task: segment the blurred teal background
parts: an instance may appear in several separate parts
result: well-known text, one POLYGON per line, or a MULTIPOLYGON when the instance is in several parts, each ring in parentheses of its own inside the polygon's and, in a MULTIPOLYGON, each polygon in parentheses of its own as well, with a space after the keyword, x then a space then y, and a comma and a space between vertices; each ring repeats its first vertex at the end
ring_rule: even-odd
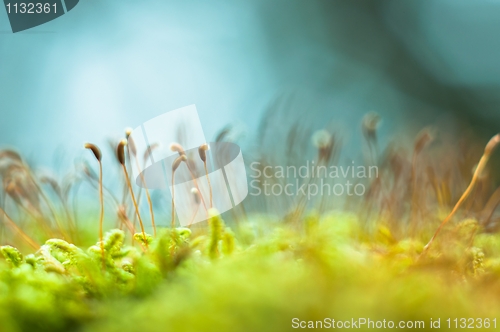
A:
POLYGON ((212 137, 227 124, 233 124, 244 137, 244 144, 254 141, 259 122, 268 107, 280 107, 287 115, 276 127, 283 128, 297 119, 318 127, 331 120, 346 138, 346 146, 359 144, 359 122, 367 111, 377 111, 384 119, 382 140, 398 132, 411 132, 429 123, 449 124, 446 130, 453 130, 464 123, 486 137, 496 132, 500 124, 500 38, 500 1, 429 0, 425 1, 380 0, 376 1, 263 0, 209 1, 194 0, 178 1, 81 0, 75 9, 55 21, 12 35, 5 11, 0 10, 0 145, 16 147, 33 162, 61 170, 72 164, 74 158, 83 154, 82 142, 89 141, 105 146, 107 137, 121 137, 124 127, 134 127, 162 113, 190 104, 196 104, 207 137, 212 137))

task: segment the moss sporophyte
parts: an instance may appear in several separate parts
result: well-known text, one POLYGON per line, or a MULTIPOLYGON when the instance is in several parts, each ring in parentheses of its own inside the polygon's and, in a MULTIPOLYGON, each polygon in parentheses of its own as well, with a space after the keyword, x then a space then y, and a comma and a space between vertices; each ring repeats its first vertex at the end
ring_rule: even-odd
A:
MULTIPOLYGON (((60 179, 35 171, 13 150, 0 150, 0 170, 3 186, 0 235, 2 242, 0 268, 0 326, 2 331, 137 331, 139 323, 141 331, 231 331, 239 330, 262 331, 290 330, 294 321, 316 322, 328 316, 345 322, 361 317, 375 321, 459 322, 461 318, 489 321, 490 330, 500 311, 500 237, 498 233, 500 196, 492 166, 495 162, 494 151, 500 141, 500 134, 491 139, 484 150, 473 138, 454 145, 455 140, 435 140, 436 133, 427 129, 418 134, 409 147, 392 145, 382 150, 376 137, 381 118, 372 112, 360 123, 366 149, 358 165, 377 167, 377 176, 356 179, 366 188, 367 193, 339 198, 275 195, 250 197, 222 216, 217 209, 217 183, 210 180, 213 158, 207 155, 210 145, 204 144, 191 153, 175 142, 168 146, 175 155, 167 171, 175 181, 176 171, 185 170, 186 177, 196 179, 186 198, 171 190, 171 197, 136 187, 146 178, 131 179, 129 169, 143 167, 157 144, 152 142, 144 156, 126 131, 127 139, 111 143, 114 155, 110 159, 119 170, 113 178, 103 151, 93 144, 85 144, 94 163, 80 162, 72 173, 60 179), (174 213, 176 204, 183 204, 185 198, 208 216, 206 221, 177 227, 180 217, 174 213)), ((284 165, 299 167, 310 157, 317 166, 331 167, 340 160, 341 137, 328 127, 312 133, 295 125, 290 129, 284 146, 269 154, 255 153, 256 170, 248 169, 250 178, 257 174, 274 184, 287 185, 287 179, 268 172, 284 165)), ((309 174, 300 183, 318 184, 319 179, 309 174)), ((217 140, 228 138, 230 129, 225 128, 217 140)))

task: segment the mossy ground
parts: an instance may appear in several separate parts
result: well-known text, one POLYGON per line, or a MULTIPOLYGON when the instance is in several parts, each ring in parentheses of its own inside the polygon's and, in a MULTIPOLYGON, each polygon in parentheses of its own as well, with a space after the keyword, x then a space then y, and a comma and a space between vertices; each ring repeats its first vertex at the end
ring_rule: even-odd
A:
POLYGON ((358 319, 424 321, 428 330, 430 319, 465 318, 500 318, 500 236, 483 234, 471 236, 470 227, 476 222, 467 220, 448 228, 436 247, 423 258, 419 257, 428 234, 422 231, 422 238, 395 240, 388 228, 378 225, 375 232, 368 232, 353 214, 331 214, 320 218, 312 212, 302 223, 281 224, 260 218, 258 223, 251 220, 234 227, 232 232, 217 216, 211 219, 204 232, 199 230, 195 236, 187 229, 163 229, 157 237, 141 247, 123 245, 124 234, 118 230, 108 232, 104 245, 106 249, 103 269, 99 243, 85 251, 59 240, 48 241, 35 255, 21 256, 12 248, 4 247, 2 251, 7 259, 0 268, 0 322, 3 331, 277 331, 292 330, 292 318, 314 321, 332 318, 339 320, 358 319))

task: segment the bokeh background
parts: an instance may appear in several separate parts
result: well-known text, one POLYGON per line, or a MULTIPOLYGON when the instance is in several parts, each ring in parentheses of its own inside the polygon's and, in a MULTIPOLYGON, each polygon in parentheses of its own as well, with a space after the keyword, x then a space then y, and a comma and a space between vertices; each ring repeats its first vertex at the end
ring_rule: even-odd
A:
POLYGON ((448 128, 461 128, 458 123, 464 124, 485 138, 495 133, 500 125, 500 1, 429 0, 425 1, 380 0, 376 1, 293 0, 179 1, 151 0, 81 0, 77 7, 59 19, 23 32, 12 34, 5 11, 0 10, 0 145, 18 148, 32 163, 60 170, 70 166, 75 158, 84 153, 82 143, 89 140, 105 146, 107 138, 123 135, 123 127, 134 127, 162 113, 190 104, 197 104, 206 137, 212 137, 227 124, 235 125, 244 145, 255 140, 260 119, 270 107, 280 107, 287 115, 282 123, 274 124, 278 129, 294 119, 303 119, 317 125, 333 120, 344 132, 346 144, 356 145, 360 120, 367 111, 376 111, 383 116, 382 141, 398 132, 410 132, 430 123, 452 124, 448 128))

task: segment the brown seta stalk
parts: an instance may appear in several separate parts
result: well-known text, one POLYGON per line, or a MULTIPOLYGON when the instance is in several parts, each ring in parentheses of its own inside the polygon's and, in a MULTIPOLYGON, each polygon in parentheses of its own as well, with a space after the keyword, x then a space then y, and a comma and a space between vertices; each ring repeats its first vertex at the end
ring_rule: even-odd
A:
POLYGON ((411 168, 411 175, 410 179, 411 197, 410 227, 417 227, 414 224, 418 214, 420 210, 420 198, 417 192, 417 182, 418 158, 424 149, 434 140, 434 136, 429 128, 426 128, 417 135, 414 145, 414 148, 412 157, 411 168))
POLYGON ((118 217, 121 223, 130 231, 132 238, 134 237, 135 231, 134 227, 131 221, 128 219, 124 206, 119 206, 117 212, 118 217))
POLYGON ((475 187, 491 156, 494 150, 500 142, 500 134, 497 134, 490 140, 486 146, 483 154, 478 164, 474 173, 471 181, 468 187, 462 195, 451 212, 444 220, 440 225, 431 239, 425 247, 421 255, 421 256, 426 253, 445 224, 447 224, 463 204, 469 196, 475 187))
MULTIPOLYGON (((141 181, 145 190, 146 197, 148 202, 151 219, 154 236, 156 237, 156 229, 155 220, 152 201, 151 198, 149 191, 146 185, 144 176, 142 172, 140 172, 141 169, 137 155, 137 152, 134 141, 131 136, 130 138, 131 131, 130 129, 126 129, 126 137, 128 141, 129 150, 129 154, 132 154, 134 157, 141 181)), ((140 191, 139 194, 138 201, 140 198, 140 191)))
POLYGON ((141 227, 141 231, 146 244, 146 235, 143 222, 139 212, 139 210, 135 196, 129 179, 129 175, 125 165, 125 157, 124 148, 127 143, 127 140, 123 139, 118 144, 116 151, 116 155, 118 160, 122 167, 127 185, 135 208, 135 211, 141 227))
POLYGON ((197 183, 197 180, 188 162, 187 161, 187 156, 185 151, 182 146, 178 143, 173 142, 170 146, 171 151, 177 152, 180 156, 185 156, 186 158, 186 165, 188 169, 190 175, 196 188, 200 193, 201 202, 202 202, 206 212, 208 213, 208 210, 206 206, 205 201, 202 195, 201 194, 199 187, 197 183))
POLYGON ((209 188, 210 200, 210 208, 213 208, 213 197, 211 184, 207 167, 207 161, 206 163, 207 157, 206 152, 209 148, 208 144, 204 143, 206 144, 201 145, 198 150, 200 158, 203 161, 204 165, 205 172, 209 188))
POLYGON ((193 195, 194 200, 197 206, 190 221, 188 225, 188 228, 190 228, 199 210, 200 205, 201 201, 200 199, 201 195, 197 188, 193 188, 192 187, 191 192, 193 195))
POLYGON ((378 162, 377 131, 381 121, 381 116, 374 112, 369 112, 363 117, 362 124, 362 131, 367 143, 370 156, 370 162, 374 165, 378 162))
POLYGON ((182 162, 186 162, 187 158, 185 154, 181 154, 180 156, 175 159, 172 165, 172 205, 171 210, 172 208, 172 213, 171 228, 173 229, 175 225, 175 172, 182 162))
POLYGON ((1 207, 0 210, 5 217, 7 221, 9 226, 11 227, 20 234, 23 239, 29 245, 35 250, 36 250, 40 249, 40 245, 38 244, 30 237, 19 227, 17 225, 7 214, 1 207))
POLYGON ((48 184, 52 189, 52 190, 57 196, 63 207, 68 223, 70 229, 71 237, 72 239, 77 236, 76 226, 73 221, 68 207, 67 202, 62 192, 61 187, 56 179, 50 175, 46 174, 38 178, 41 183, 48 184))
POLYGON ((40 229, 42 229, 48 236, 53 237, 55 236, 51 229, 50 225, 46 223, 41 214, 27 199, 26 205, 21 202, 20 198, 21 194, 19 193, 17 185, 15 182, 4 179, 4 192, 13 200, 15 204, 23 210, 26 214, 32 218, 40 225, 40 229))
POLYGON ((28 173, 30 177, 32 182, 42 198, 51 213, 53 217, 57 227, 63 238, 69 241, 73 241, 70 235, 66 233, 54 207, 42 188, 40 186, 35 177, 32 173, 30 169, 28 169, 28 173))
POLYGON ((104 205, 102 175, 102 155, 100 149, 96 145, 89 143, 85 143, 84 147, 91 150, 99 164, 99 190, 100 208, 99 231, 100 245, 102 261, 102 266, 104 270, 105 267, 104 247, 103 234, 103 227, 104 209, 104 205))

